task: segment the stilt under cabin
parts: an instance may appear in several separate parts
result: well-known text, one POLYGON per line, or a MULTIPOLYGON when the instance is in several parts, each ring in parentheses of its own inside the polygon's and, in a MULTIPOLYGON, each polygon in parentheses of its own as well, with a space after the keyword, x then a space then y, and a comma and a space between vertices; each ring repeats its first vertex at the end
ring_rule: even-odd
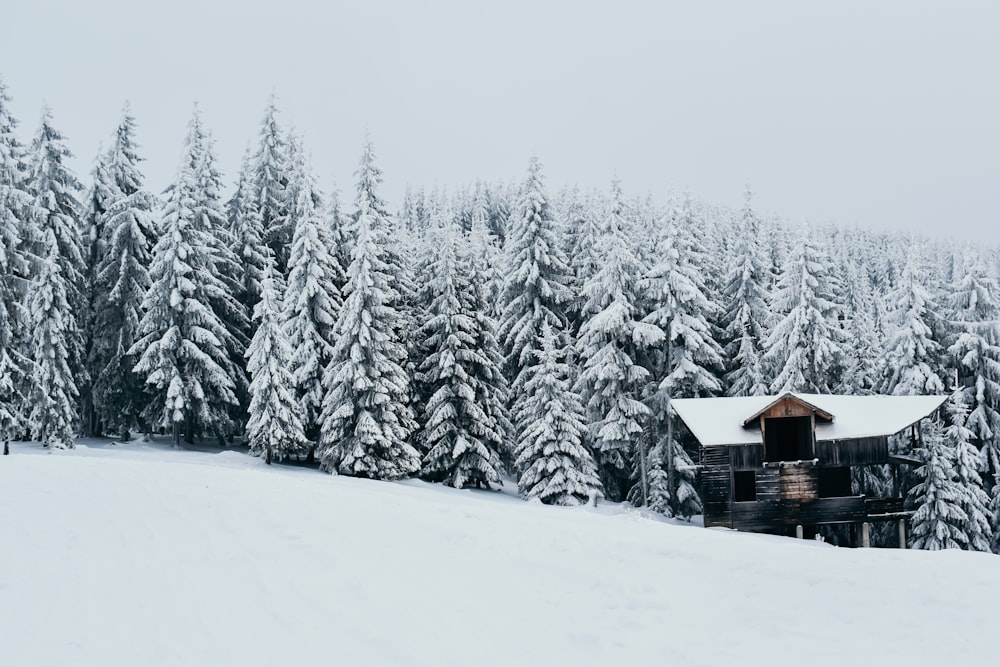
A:
POLYGON ((722 526, 745 531, 764 532, 809 538, 822 526, 851 525, 855 546, 869 546, 872 523, 895 522, 899 545, 905 548, 906 522, 912 512, 905 511, 898 466, 920 466, 914 457, 889 454, 889 437, 903 432, 918 443, 920 421, 934 413, 947 398, 943 396, 855 396, 788 393, 778 396, 688 399, 675 399, 670 405, 698 441, 702 452, 700 468, 705 527, 722 526), (852 492, 852 471, 858 467, 890 465, 895 482, 890 497, 869 497, 852 492))

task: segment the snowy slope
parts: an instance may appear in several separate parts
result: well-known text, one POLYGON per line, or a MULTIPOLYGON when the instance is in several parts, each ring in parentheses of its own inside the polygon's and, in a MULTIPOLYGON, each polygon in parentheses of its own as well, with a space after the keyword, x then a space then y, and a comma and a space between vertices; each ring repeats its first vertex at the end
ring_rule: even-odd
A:
POLYGON ((393 484, 335 477, 304 469, 266 467, 242 454, 169 451, 154 445, 85 448, 45 456, 33 445, 18 445, 0 464, 0 660, 5 667, 44 665, 154 666, 163 665, 635 665, 887 665, 985 664, 993 659, 1000 558, 982 554, 839 549, 819 544, 651 520, 615 506, 572 510, 526 503, 504 494, 452 490, 416 482, 393 484))

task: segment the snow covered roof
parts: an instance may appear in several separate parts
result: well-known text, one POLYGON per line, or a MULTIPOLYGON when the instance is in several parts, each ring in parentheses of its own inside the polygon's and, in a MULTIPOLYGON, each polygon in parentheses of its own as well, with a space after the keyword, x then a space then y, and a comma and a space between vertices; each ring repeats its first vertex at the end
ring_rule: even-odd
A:
MULTIPOLYGON (((946 396, 860 396, 792 393, 790 395, 832 416, 832 422, 816 422, 816 441, 839 440, 892 435, 901 431, 932 413, 946 400, 946 396)), ((673 399, 670 405, 703 446, 758 444, 762 442, 760 429, 754 426, 744 427, 743 422, 758 415, 782 397, 778 396, 757 396, 689 399, 673 399)))

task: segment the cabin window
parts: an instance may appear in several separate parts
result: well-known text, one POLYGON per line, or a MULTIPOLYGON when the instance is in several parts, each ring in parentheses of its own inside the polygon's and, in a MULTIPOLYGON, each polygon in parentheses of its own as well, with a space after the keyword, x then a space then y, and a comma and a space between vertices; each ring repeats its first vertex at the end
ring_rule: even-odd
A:
POLYGON ((818 494, 820 498, 846 497, 852 495, 851 478, 851 472, 849 467, 832 467, 818 469, 818 494))
POLYGON ((734 471, 734 501, 739 502, 756 501, 756 474, 752 469, 747 471, 734 471))
POLYGON ((796 417, 765 418, 764 426, 765 462, 808 460, 813 458, 812 448, 812 421, 810 416, 796 417))

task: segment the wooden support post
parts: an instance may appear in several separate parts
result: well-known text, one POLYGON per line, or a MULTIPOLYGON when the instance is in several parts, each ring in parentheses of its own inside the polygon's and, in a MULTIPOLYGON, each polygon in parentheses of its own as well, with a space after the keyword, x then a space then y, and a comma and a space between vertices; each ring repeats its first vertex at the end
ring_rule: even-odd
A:
POLYGON ((804 530, 803 525, 799 524, 797 525, 796 526, 796 538, 799 539, 804 539, 804 530))
POLYGON ((907 549, 906 534, 906 522, 905 518, 900 518, 898 524, 899 548, 903 549, 907 549))
POLYGON ((861 531, 862 535, 861 546, 864 548, 870 548, 870 524, 867 522, 863 522, 861 526, 861 531))

